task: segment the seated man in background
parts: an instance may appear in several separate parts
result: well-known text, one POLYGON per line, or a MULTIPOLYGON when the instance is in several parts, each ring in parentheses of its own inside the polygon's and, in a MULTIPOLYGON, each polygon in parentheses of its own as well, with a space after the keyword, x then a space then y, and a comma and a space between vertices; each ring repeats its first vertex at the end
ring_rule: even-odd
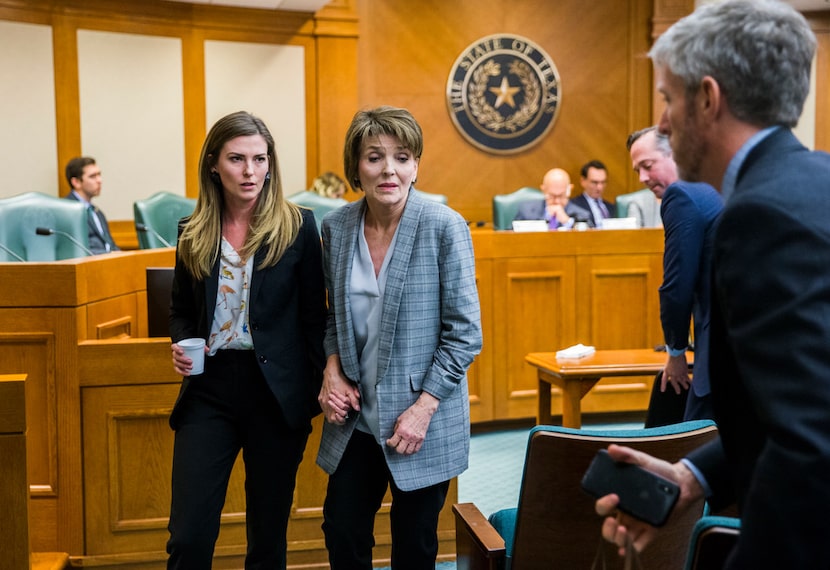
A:
POLYGON ((519 220, 544 220, 548 222, 549 229, 570 228, 577 222, 590 220, 590 212, 568 201, 572 187, 568 173, 564 170, 559 168, 550 169, 544 176, 540 187, 545 196, 543 200, 528 202, 521 205, 514 219, 519 220))
POLYGON ((616 210, 613 204, 603 199, 603 194, 607 184, 607 169, 603 163, 598 160, 591 160, 581 168, 580 184, 584 192, 572 200, 574 204, 591 213, 588 223, 590 227, 600 227, 602 219, 615 217, 616 210))
POLYGON ((92 204, 92 199, 100 194, 102 185, 101 172, 94 159, 90 157, 75 157, 68 162, 65 169, 65 175, 71 189, 66 199, 75 200, 83 203, 87 206, 89 249, 95 254, 105 253, 119 249, 114 242, 109 229, 108 223, 103 213, 92 204))

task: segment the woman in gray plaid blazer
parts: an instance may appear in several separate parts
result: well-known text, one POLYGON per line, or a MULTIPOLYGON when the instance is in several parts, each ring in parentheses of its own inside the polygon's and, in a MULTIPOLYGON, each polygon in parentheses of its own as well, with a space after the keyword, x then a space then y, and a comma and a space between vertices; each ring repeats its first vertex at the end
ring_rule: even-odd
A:
POLYGON ((408 110, 382 107, 357 113, 347 133, 344 155, 346 177, 354 188, 364 190, 364 198, 327 214, 323 221, 324 269, 330 305, 325 341, 327 364, 319 400, 326 419, 317 462, 329 475, 323 526, 332 569, 358 570, 372 568, 373 522, 387 488, 391 486, 392 568, 433 569, 438 551, 437 522, 451 479, 467 469, 469 446, 469 409, 466 370, 480 350, 482 342, 473 250, 469 229, 461 216, 446 206, 420 198, 411 189, 416 178, 423 145, 421 129, 408 110))

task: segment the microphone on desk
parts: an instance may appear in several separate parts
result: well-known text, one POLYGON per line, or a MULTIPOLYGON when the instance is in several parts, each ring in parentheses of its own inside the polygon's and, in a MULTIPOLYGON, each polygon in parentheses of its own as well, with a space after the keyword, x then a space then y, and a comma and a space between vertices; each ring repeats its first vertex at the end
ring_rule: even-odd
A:
POLYGON ((0 249, 1 249, 17 260, 22 262, 26 260, 22 258, 22 257, 6 246, 4 244, 0 243, 0 249))
POLYGON ((78 240, 68 233, 63 231, 44 227, 36 227, 35 234, 45 236, 56 234, 64 237, 70 240, 74 244, 83 250, 88 256, 95 255, 89 248, 85 246, 78 240))
POLYGON ((166 247, 174 247, 156 231, 152 228, 142 223, 135 223, 136 229, 141 232, 149 232, 161 242, 166 247))

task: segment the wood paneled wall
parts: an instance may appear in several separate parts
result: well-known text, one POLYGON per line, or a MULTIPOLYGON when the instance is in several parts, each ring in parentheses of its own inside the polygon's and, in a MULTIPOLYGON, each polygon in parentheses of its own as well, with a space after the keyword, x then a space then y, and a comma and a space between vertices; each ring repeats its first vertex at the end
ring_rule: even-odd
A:
POLYGON ((361 107, 388 104, 410 108, 424 130, 425 148, 419 173, 418 188, 447 195, 451 206, 470 220, 492 220, 491 196, 526 186, 538 186, 544 173, 553 166, 567 169, 575 183, 574 195, 580 192, 577 173, 582 164, 596 157, 609 167, 609 185, 606 191, 611 197, 640 188, 633 176, 624 141, 633 129, 649 125, 652 117, 651 62, 644 56, 650 44, 653 0, 595 0, 587 4, 582 0, 546 0, 455 2, 425 0, 418 2, 398 2, 379 0, 359 0, 358 87, 361 107), (496 156, 477 149, 465 141, 452 124, 445 101, 446 83, 453 63, 469 44, 493 33, 511 33, 527 37, 545 50, 556 64, 561 79, 562 97, 558 121, 541 143, 515 156, 496 156))
MULTIPOLYGON (((390 0, 334 0, 315 14, 194 5, 158 0, 125 3, 117 0, 0 0, 0 19, 52 25, 53 30, 59 165, 81 151, 77 47, 78 28, 178 37, 182 40, 187 196, 197 195, 197 159, 205 132, 204 40, 211 39, 298 45, 307 48, 306 74, 307 180, 326 169, 342 173, 342 140, 352 114, 358 109, 386 104, 408 107, 423 126, 426 142, 418 186, 424 190, 448 195, 450 205, 471 221, 492 221, 491 197, 526 185, 537 186, 546 170, 557 165, 569 171, 579 193, 578 170, 588 159, 602 159, 609 167, 608 197, 639 189, 623 144, 629 132, 653 122, 661 109, 653 94, 651 63, 646 56, 653 38, 695 7, 693 0, 595 0, 588 6, 581 0, 546 0, 455 2, 436 0, 405 2, 390 0), (514 33, 531 39, 552 57, 561 77, 562 101, 556 124, 539 144, 514 156, 495 156, 472 146, 454 129, 446 104, 446 84, 453 62, 472 42, 492 33, 514 33)), ((807 14, 820 40, 817 75, 816 148, 830 149, 830 86, 827 79, 830 66, 830 16, 825 13, 807 14)))

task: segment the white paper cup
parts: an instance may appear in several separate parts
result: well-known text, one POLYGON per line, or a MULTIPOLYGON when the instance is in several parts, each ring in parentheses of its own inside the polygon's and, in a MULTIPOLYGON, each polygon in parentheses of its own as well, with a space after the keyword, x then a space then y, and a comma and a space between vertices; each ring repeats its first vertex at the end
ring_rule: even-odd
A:
POLYGON ((204 373, 205 340, 201 338, 189 338, 181 340, 177 343, 179 347, 183 349, 186 356, 192 360, 192 364, 191 375, 196 375, 204 373))

